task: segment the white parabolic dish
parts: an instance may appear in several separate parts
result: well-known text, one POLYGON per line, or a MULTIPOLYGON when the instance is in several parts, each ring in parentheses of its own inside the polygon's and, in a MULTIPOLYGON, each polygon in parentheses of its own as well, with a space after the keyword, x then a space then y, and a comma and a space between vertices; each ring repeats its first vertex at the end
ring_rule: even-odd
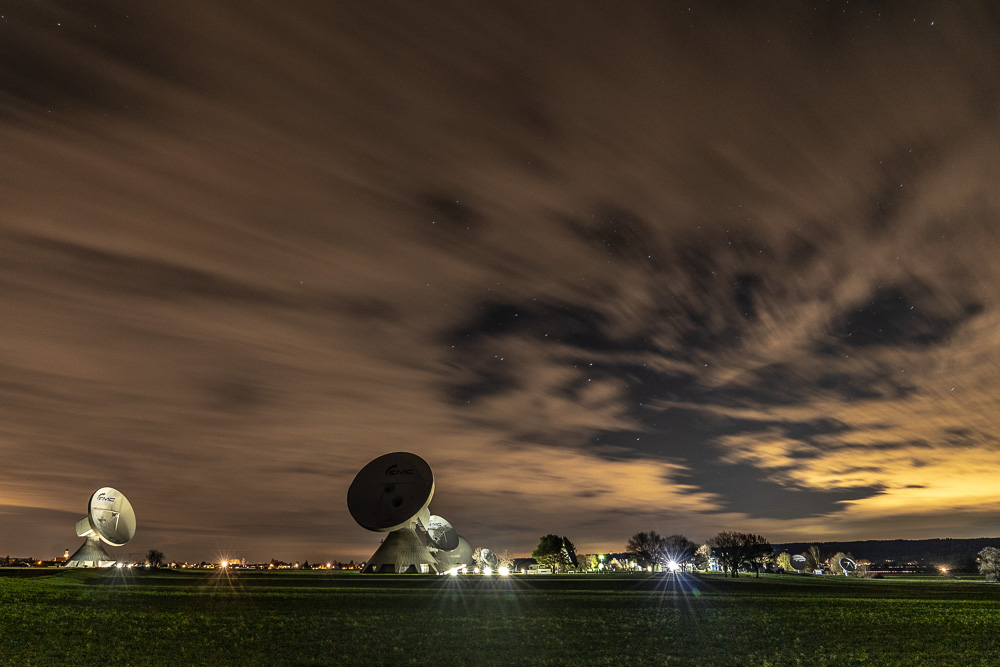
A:
POLYGON ((119 491, 111 487, 101 487, 91 496, 88 507, 88 516, 91 527, 103 541, 113 546, 122 546, 131 540, 135 533, 136 527, 136 517, 133 509, 127 498, 119 491))
POLYGON ((459 537, 453 526, 445 519, 437 515, 431 515, 429 521, 429 525, 427 530, 428 540, 432 546, 444 551, 450 551, 458 547, 459 543, 459 537))
POLYGON ((371 531, 388 532, 409 526, 429 505, 435 489, 433 474, 428 464, 417 455, 405 452, 394 452, 374 459, 358 472, 348 490, 348 509, 358 524, 371 531))

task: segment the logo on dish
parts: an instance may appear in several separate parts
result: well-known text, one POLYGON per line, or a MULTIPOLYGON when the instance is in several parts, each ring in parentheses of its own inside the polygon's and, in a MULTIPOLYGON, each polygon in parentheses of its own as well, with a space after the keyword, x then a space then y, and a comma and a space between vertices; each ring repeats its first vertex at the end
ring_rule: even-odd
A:
POLYGON ((104 493, 102 493, 98 495, 97 500, 100 501, 111 502, 111 503, 115 502, 116 498, 112 496, 107 496, 106 497, 104 493))
POLYGON ((399 468, 397 464, 393 464, 387 468, 385 472, 386 475, 413 475, 413 469, 403 469, 399 468))

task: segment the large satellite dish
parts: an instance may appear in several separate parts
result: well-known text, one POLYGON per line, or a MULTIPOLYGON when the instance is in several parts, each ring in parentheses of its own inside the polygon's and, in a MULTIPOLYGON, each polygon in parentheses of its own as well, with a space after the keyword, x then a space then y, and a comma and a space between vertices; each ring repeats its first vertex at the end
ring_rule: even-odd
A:
POLYGON ((381 456, 370 462, 359 471, 348 490, 348 509, 358 524, 371 531, 388 532, 411 526, 428 507, 435 490, 433 474, 428 464, 417 455, 404 452, 396 452, 381 456))
POLYGON ((791 564, 794 569, 799 572, 805 571, 807 568, 807 558, 803 555, 797 554, 791 556, 790 559, 791 564))
POLYGON ((854 560, 848 557, 844 557, 839 560, 840 565, 844 572, 845 576, 847 576, 858 568, 854 560))
POLYGON ((76 523, 76 535, 85 538, 85 543, 66 561, 66 567, 108 567, 116 562, 106 552, 101 542, 114 546, 122 546, 133 538, 136 528, 136 519, 134 511, 130 503, 123 493, 111 487, 102 487, 93 493, 88 503, 88 515, 76 523))
POLYGON ((438 571, 438 562, 414 531, 418 525, 425 530, 429 529, 431 517, 428 507, 434 493, 435 486, 433 474, 428 464, 417 455, 405 452, 395 452, 375 458, 358 472, 348 490, 347 499, 349 511, 357 523, 368 530, 389 533, 380 546, 370 558, 363 572, 370 573, 426 573, 438 571))

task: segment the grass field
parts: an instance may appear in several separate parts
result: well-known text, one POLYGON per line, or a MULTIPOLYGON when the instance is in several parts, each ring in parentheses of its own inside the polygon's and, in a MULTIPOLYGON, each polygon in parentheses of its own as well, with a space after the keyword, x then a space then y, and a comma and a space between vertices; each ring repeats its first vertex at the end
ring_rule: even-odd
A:
POLYGON ((0 570, 0 664, 7 665, 582 665, 997 665, 1000 660, 1000 585, 960 580, 849 580, 831 577, 777 576, 731 580, 720 576, 606 575, 513 576, 508 578, 371 575, 316 572, 138 572, 67 570, 0 570))

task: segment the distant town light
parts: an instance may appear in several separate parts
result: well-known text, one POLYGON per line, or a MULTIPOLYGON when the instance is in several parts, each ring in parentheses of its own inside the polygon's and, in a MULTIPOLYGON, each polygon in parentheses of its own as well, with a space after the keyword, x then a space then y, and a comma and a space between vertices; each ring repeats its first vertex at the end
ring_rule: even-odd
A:
POLYGON ((676 572, 680 569, 680 565, 675 561, 671 560, 667 564, 668 569, 672 572, 676 572))
POLYGON ((507 576, 511 573, 510 572, 509 568, 505 566, 501 566, 498 571, 498 573, 502 576, 507 576))

